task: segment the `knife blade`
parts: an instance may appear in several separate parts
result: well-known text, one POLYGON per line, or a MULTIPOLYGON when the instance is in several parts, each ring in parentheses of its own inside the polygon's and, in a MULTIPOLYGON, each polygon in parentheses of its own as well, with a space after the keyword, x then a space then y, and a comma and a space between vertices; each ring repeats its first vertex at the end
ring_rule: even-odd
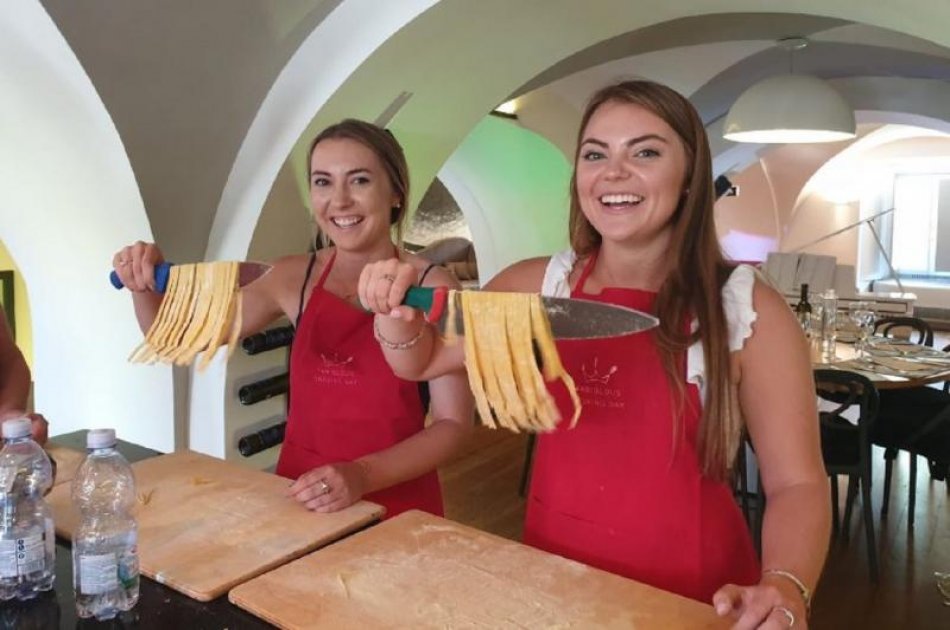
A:
MULTIPOLYGON (((241 287, 245 286, 256 280, 271 270, 272 265, 266 263, 256 262, 240 262, 238 265, 238 285, 241 287)), ((164 293, 168 282, 170 270, 174 263, 164 262, 155 267, 154 273, 155 283, 155 290, 159 293, 164 293)), ((110 283, 117 289, 123 289, 124 285, 116 272, 113 270, 110 274, 110 283)))
MULTIPOLYGON (((542 296, 542 303, 549 319, 554 337, 560 339, 590 339, 620 336, 652 329, 660 323, 654 316, 623 306, 579 299, 542 296)), ((429 321, 444 327, 447 312, 446 303, 448 292, 445 287, 413 287, 407 291, 403 304, 425 311, 429 321)), ((456 328, 459 334, 464 334, 461 310, 456 308, 456 328)))

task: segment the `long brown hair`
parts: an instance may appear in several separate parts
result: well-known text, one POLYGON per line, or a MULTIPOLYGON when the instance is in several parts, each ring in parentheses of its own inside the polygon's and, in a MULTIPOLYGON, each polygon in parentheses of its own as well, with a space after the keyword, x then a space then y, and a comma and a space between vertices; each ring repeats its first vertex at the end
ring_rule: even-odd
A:
POLYGON ((310 178, 310 163, 314 150, 320 142, 330 139, 348 139, 358 142, 373 151, 380 161, 394 191, 399 198, 399 204, 391 209, 390 225, 395 227, 397 244, 401 245, 410 192, 409 170, 403 149, 391 132, 374 124, 356 119, 347 119, 323 129, 312 141, 309 148, 306 168, 308 182, 310 178))
MULTIPOLYGON (((721 299, 721 289, 731 270, 721 252, 715 229, 713 210, 714 197, 709 144, 702 121, 688 100, 670 88, 653 82, 637 80, 608 85, 593 95, 585 110, 578 133, 578 150, 590 118, 604 104, 614 102, 633 104, 648 110, 666 122, 678 135, 686 151, 687 163, 684 196, 672 218, 673 228, 670 245, 671 269, 659 290, 656 302, 656 313, 661 323, 655 334, 663 367, 681 402, 685 400, 685 357, 688 346, 699 338, 704 351, 706 398, 699 432, 698 451, 703 473, 714 479, 727 479, 740 442, 742 425, 734 390, 731 384, 727 326, 721 299), (687 324, 690 317, 697 318, 698 328, 689 334, 687 324)), ((577 153, 575 157, 575 172, 571 180, 569 221, 571 244, 578 257, 589 256, 600 247, 602 237, 588 221, 581 209, 576 184, 577 153)), ((679 435, 682 421, 678 412, 674 420, 674 438, 679 435)))

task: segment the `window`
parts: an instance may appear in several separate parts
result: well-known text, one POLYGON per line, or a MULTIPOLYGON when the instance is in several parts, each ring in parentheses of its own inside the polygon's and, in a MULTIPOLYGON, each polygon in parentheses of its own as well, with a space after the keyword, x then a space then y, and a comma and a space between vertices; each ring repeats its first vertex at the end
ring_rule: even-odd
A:
POLYGON ((894 177, 894 212, 893 233, 891 246, 893 265, 901 276, 944 276, 950 279, 950 173, 930 173, 926 174, 901 174, 894 177))

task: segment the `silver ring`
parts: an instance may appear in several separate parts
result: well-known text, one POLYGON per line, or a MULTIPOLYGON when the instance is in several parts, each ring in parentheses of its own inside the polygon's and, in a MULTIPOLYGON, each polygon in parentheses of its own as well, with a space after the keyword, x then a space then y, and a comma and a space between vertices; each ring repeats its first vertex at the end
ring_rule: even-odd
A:
POLYGON ((320 496, 324 495, 329 494, 331 489, 329 485, 323 480, 322 480, 318 483, 320 483, 320 496))
POLYGON ((788 628, 791 628, 795 626, 796 619, 794 613, 786 607, 782 606, 777 606, 772 609, 780 612, 784 614, 788 622, 788 628))

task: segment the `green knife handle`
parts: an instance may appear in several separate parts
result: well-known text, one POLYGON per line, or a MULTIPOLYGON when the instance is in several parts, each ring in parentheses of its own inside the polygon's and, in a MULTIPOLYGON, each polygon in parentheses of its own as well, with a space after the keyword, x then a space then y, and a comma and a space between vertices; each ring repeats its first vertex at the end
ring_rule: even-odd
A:
POLYGON ((427 312, 431 310, 433 303, 434 289, 430 287, 411 286, 406 293, 402 304, 427 312))
POLYGON ((426 320, 432 323, 439 321, 444 313, 448 296, 448 288, 444 286, 434 287, 423 287, 413 286, 408 289, 403 301, 403 305, 407 305, 426 312, 426 320))

